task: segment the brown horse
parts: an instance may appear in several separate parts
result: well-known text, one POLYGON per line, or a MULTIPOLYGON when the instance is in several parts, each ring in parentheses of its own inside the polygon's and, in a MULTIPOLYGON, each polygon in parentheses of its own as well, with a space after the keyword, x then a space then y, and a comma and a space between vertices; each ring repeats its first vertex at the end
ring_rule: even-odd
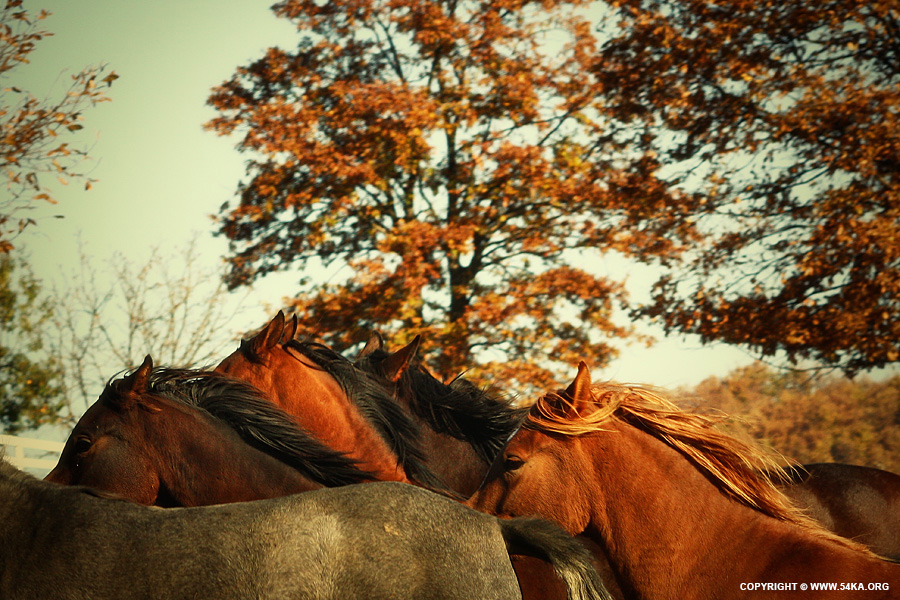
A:
POLYGON ((256 389, 242 381, 211 372, 154 368, 148 356, 139 369, 124 378, 111 382, 75 426, 66 443, 56 467, 47 475, 46 480, 66 485, 84 485, 118 494, 143 504, 162 506, 193 506, 269 498, 321 488, 370 481, 373 475, 360 470, 355 462, 312 438, 288 415, 263 398, 256 389))
POLYGON ((426 465, 440 477, 451 489, 467 497, 477 489, 494 459, 509 438, 518 429, 528 410, 514 408, 507 402, 495 398, 483 389, 459 376, 446 384, 437 378, 416 358, 421 338, 417 335, 410 344, 393 353, 385 351, 383 337, 374 332, 354 363, 360 369, 377 375, 392 386, 394 398, 419 425, 421 443, 426 465))
POLYGON ((251 339, 242 341, 238 350, 226 358, 216 367, 216 371, 248 382, 258 389, 271 401, 296 418, 305 429, 328 446, 358 461, 362 469, 373 474, 377 480, 411 482, 439 489, 447 488, 425 465, 419 443, 419 428, 393 400, 391 387, 381 378, 357 368, 347 359, 323 345, 295 340, 296 319, 286 323, 283 313, 279 311, 269 324, 251 339))
POLYGON ((862 546, 827 531, 792 506, 770 480, 761 475, 775 465, 763 452, 716 430, 714 418, 684 411, 644 388, 607 384, 592 386, 587 368, 583 362, 573 383, 565 390, 545 395, 533 405, 527 421, 498 458, 484 486, 469 499, 468 505, 499 515, 538 515, 555 520, 572 534, 584 534, 602 547, 615 572, 619 586, 627 598, 755 598, 792 598, 809 586, 818 598, 846 598, 849 590, 866 589, 865 598, 894 598, 900 585, 900 565, 881 560, 862 546))
POLYGON ((779 487, 795 505, 804 509, 806 513, 831 531, 864 544, 877 554, 900 562, 900 475, 876 468, 838 463, 815 463, 783 469, 788 482, 779 482, 779 487))
MULTIPOLYGON (((216 370, 251 383, 274 403, 295 417, 310 432, 331 447, 345 452, 379 480, 401 480, 448 492, 455 490, 471 492, 483 478, 488 464, 486 457, 496 454, 515 427, 509 427, 488 455, 481 459, 471 445, 472 434, 466 443, 457 442, 452 450, 438 450, 438 458, 424 454, 420 442, 434 430, 419 427, 397 396, 397 374, 405 374, 414 351, 402 351, 387 357, 376 355, 361 368, 324 346, 295 340, 296 319, 287 322, 280 311, 270 323, 251 339, 242 341, 239 349, 220 363, 216 370), (464 486, 455 475, 467 473, 464 486), (439 469, 448 464, 453 466, 434 473, 439 469)), ((541 598, 566 598, 564 584, 544 562, 518 555, 514 563, 526 600, 541 598)), ((469 406, 474 414, 486 414, 475 387, 461 379, 452 397, 470 397, 469 406)), ((435 386, 446 399, 448 386, 435 386)), ((522 419, 523 414, 515 416, 515 426, 522 419)), ((455 415, 464 414, 457 407, 455 415)), ((445 435, 445 440, 456 439, 445 435)))
MULTIPOLYGON (((383 338, 375 331, 353 364, 365 371, 371 372, 393 385, 395 399, 420 426, 422 445, 427 465, 453 489, 464 497, 470 496, 484 479, 489 467, 527 415, 528 409, 515 408, 460 376, 446 383, 436 378, 416 357, 420 341, 419 335, 408 345, 392 353, 385 351, 383 338)), ((546 566, 532 559, 524 558, 515 563, 517 574, 523 583, 523 597, 527 600, 552 600, 566 598, 565 588, 546 566)), ((621 597, 613 582, 612 574, 604 560, 598 559, 595 564, 610 592, 617 597, 621 597)))

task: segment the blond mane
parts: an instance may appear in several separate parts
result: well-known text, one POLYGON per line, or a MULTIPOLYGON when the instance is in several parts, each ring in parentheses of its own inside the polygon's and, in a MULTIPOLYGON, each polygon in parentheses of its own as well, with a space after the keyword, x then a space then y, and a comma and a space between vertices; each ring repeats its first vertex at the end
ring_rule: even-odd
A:
POLYGON ((717 425, 729 419, 726 415, 705 413, 685 410, 663 397, 659 391, 643 386, 608 382, 591 385, 592 409, 581 415, 568 399, 556 393, 545 394, 534 404, 525 424, 527 428, 570 436, 580 436, 604 431, 604 425, 615 419, 639 428, 681 452, 730 497, 771 517, 798 525, 816 535, 869 554, 874 555, 866 546, 829 532, 798 508, 776 487, 773 476, 787 482, 788 477, 782 468, 784 461, 780 455, 740 440, 718 429, 717 425))

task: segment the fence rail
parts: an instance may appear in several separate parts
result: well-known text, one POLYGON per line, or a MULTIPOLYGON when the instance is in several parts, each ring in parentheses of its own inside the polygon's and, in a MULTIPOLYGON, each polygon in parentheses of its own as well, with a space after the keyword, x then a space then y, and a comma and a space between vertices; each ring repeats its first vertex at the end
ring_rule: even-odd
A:
POLYGON ((6 447, 5 456, 11 463, 21 469, 35 469, 45 471, 49 471, 57 464, 59 455, 63 448, 64 444, 60 442, 6 435, 0 435, 0 446, 6 447))

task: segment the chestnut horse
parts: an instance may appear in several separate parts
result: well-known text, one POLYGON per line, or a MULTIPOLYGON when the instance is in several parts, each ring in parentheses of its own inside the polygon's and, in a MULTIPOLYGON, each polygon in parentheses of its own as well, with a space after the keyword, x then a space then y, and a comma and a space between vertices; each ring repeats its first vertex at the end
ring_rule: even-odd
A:
POLYGON ((393 401, 391 388, 383 379, 355 367, 349 360, 323 345, 295 340, 296 318, 286 323, 283 312, 279 311, 269 324, 251 339, 242 341, 238 350, 226 358, 216 367, 215 371, 246 381, 257 388, 271 401, 296 418, 305 429, 328 446, 358 461, 361 469, 373 474, 377 480, 411 482, 438 489, 447 488, 425 465, 418 440, 420 433, 416 423, 393 401))
POLYGON ((900 565, 880 559, 863 546, 827 531, 795 508, 764 474, 776 464, 766 454, 713 428, 718 419, 682 410, 663 398, 643 388, 610 384, 592 386, 586 364, 580 363, 576 379, 567 389, 541 397, 532 407, 527 420, 498 458, 484 485, 466 504, 501 516, 536 515, 555 520, 572 534, 583 534, 597 543, 607 556, 625 598, 681 599, 714 598, 792 598, 809 586, 818 598, 846 598, 850 590, 864 589, 866 598, 895 598, 900 581, 900 565))
POLYGON ((126 377, 111 382, 75 426, 66 443, 56 466, 45 480, 66 485, 85 485, 117 494, 143 504, 162 506, 193 506, 277 497, 293 493, 372 480, 372 475, 360 470, 355 462, 311 437, 288 415, 263 398, 256 389, 242 381, 211 372, 160 368, 154 368, 149 356, 138 369, 126 377))
MULTIPOLYGON (((294 340, 297 325, 295 317, 287 322, 280 311, 269 324, 249 340, 242 341, 239 349, 220 363, 216 371, 248 381, 265 393, 266 397, 296 418, 307 430, 331 447, 343 451, 378 479, 408 481, 447 493, 455 491, 472 492, 483 478, 489 463, 471 448, 471 439, 448 450, 446 446, 429 446, 437 453, 424 454, 420 443, 433 429, 421 428, 398 400, 395 377, 390 373, 405 373, 413 351, 398 352, 388 358, 377 355, 360 368, 325 346, 294 340)), ((566 594, 563 584, 544 563, 528 558, 517 557, 516 568, 526 600, 541 598, 564 598, 566 594)), ((471 414, 487 414, 476 387, 461 379, 452 396, 468 397, 471 414)), ((489 457, 497 452, 514 428, 510 426, 499 436, 489 457)), ((434 386, 447 399, 448 386, 434 386)), ((524 415, 516 415, 516 426, 524 415)), ((489 420, 497 421, 497 417, 491 414, 489 420)))

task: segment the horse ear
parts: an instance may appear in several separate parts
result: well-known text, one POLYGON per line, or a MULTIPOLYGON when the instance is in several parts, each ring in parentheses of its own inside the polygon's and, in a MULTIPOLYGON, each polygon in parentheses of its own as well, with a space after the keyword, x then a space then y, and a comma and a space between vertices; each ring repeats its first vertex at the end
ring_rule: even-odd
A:
POLYGON ((148 354, 141 365, 134 372, 123 378, 123 383, 122 392, 132 395, 140 395, 146 393, 149 388, 149 375, 153 368, 152 357, 148 354))
POLYGON ((379 350, 383 350, 384 346, 384 342, 383 338, 379 332, 373 331, 365 345, 358 355, 356 360, 359 360, 379 350))
POLYGON ((278 344, 285 330, 285 317, 283 311, 279 310, 277 314, 265 328, 248 341, 247 346, 248 350, 254 355, 259 357, 273 348, 278 344))
POLYGON ((574 407, 578 408, 580 406, 590 404, 592 400, 591 385, 591 379, 588 367, 584 361, 581 361, 578 366, 578 372, 574 380, 567 388, 566 393, 571 400, 574 407))
POLYGON ((417 335, 410 344, 391 354, 383 361, 382 366, 386 377, 392 381, 396 382, 406 370, 409 366, 410 361, 414 358, 418 350, 421 340, 421 336, 417 335))
POLYGON ((297 315, 293 314, 287 324, 282 334, 280 341, 283 343, 289 342, 295 338, 297 331, 299 327, 299 321, 297 315))

